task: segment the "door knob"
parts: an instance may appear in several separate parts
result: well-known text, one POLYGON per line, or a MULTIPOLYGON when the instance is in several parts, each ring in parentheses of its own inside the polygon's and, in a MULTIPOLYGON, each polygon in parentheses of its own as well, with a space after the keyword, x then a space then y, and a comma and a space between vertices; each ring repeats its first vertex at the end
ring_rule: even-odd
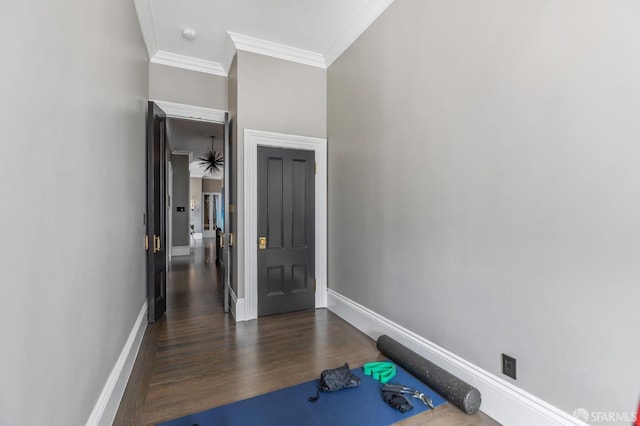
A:
POLYGON ((259 237, 259 249, 262 250, 266 249, 267 245, 267 238, 265 237, 259 237))

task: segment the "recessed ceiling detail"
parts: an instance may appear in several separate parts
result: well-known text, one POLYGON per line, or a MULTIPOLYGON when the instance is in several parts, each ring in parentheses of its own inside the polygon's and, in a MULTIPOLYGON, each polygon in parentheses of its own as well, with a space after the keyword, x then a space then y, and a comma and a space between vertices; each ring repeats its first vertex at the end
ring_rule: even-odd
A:
POLYGON ((362 34, 394 0, 262 0, 236 0, 232 2, 216 0, 186 0, 178 2, 170 0, 134 0, 143 36, 151 62, 217 75, 226 76, 237 50, 252 52, 326 69, 362 34), (181 36, 185 22, 197 38, 188 40, 181 36))

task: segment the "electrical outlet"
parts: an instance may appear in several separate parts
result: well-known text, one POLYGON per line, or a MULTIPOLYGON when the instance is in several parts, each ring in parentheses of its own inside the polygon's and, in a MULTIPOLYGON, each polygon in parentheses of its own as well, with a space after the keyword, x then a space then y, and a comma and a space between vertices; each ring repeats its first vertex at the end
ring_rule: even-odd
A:
POLYGON ((516 379, 516 359, 505 354, 502 354, 502 373, 514 379, 516 379))

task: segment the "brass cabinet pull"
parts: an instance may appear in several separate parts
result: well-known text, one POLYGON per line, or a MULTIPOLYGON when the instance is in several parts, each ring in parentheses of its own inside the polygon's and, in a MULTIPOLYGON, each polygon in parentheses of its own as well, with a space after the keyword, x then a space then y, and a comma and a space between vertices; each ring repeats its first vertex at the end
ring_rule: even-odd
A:
POLYGON ((160 237, 155 235, 154 235, 154 253, 156 253, 160 251, 161 250, 160 241, 160 237))

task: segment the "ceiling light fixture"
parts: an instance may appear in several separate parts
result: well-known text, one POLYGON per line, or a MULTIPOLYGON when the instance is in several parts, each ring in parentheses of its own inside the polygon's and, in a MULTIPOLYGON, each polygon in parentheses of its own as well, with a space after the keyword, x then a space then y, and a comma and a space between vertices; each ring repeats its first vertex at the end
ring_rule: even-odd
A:
POLYGON ((188 28, 187 28, 182 31, 182 35, 185 39, 189 40, 193 40, 196 38, 196 34, 195 30, 188 28))
POLYGON ((214 172, 221 171, 224 164, 224 158, 221 153, 214 150, 214 136, 210 136, 212 141, 211 142, 211 149, 197 159, 200 160, 200 164, 204 169, 205 173, 213 174, 214 172))

